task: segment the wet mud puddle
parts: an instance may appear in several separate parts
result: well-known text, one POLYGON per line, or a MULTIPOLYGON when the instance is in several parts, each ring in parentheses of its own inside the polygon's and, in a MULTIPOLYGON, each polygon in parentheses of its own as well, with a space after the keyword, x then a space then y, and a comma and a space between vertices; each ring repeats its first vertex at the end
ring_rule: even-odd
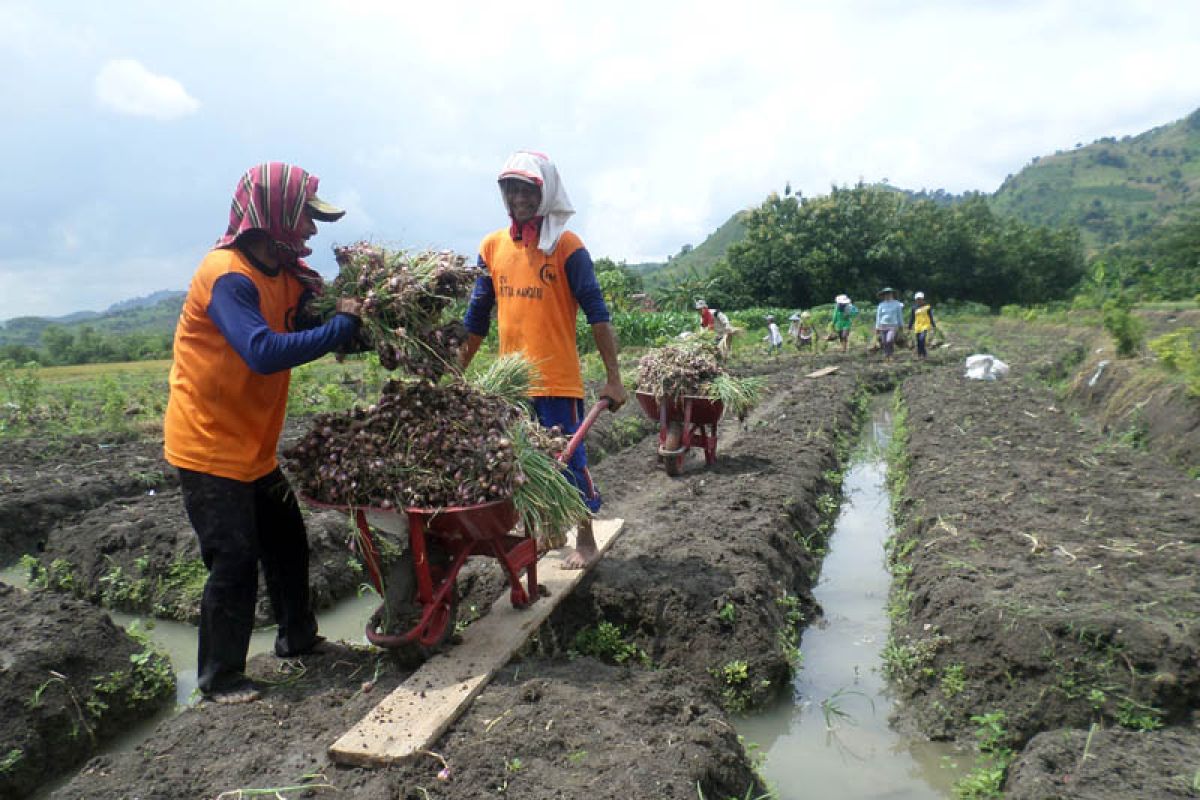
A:
POLYGON ((825 615, 802 633, 802 661, 793 683, 792 700, 737 723, 738 731, 764 760, 760 772, 783 800, 818 797, 846 800, 921 800, 952 797, 951 786, 960 773, 950 764, 966 760, 947 745, 910 738, 892 729, 887 722, 893 706, 882 672, 881 653, 888 639, 889 621, 886 612, 891 577, 886 567, 884 545, 891 533, 889 494, 886 484, 886 453, 892 430, 890 395, 877 398, 843 480, 844 501, 831 536, 815 595, 825 615))

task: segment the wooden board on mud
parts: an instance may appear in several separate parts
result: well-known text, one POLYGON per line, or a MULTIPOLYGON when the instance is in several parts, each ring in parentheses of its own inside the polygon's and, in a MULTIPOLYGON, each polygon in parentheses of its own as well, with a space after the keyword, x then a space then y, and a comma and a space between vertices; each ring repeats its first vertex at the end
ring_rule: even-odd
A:
MULTIPOLYGON (((562 569, 566 548, 548 554, 538 562, 538 582, 550 592, 524 611, 512 608, 507 589, 494 603, 490 613, 464 630, 461 643, 445 652, 434 656, 330 747, 330 757, 338 763, 366 766, 382 766, 401 762, 432 746, 486 685, 548 617, 559 602, 573 590, 587 571, 562 569)), ((594 521, 594 532, 599 552, 603 555, 623 529, 623 519, 594 521)))
POLYGON ((839 370, 839 366, 834 365, 822 368, 814 371, 806 375, 807 378, 818 378, 826 376, 839 370))

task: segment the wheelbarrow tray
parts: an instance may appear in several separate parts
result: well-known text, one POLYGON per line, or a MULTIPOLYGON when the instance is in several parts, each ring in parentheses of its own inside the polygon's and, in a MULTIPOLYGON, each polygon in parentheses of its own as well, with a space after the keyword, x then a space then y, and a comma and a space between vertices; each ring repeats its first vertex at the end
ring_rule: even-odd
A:
POLYGON ((690 400, 692 408, 690 421, 700 424, 715 424, 720 420, 724 409, 722 401, 702 396, 686 396, 665 400, 643 391, 637 391, 635 395, 646 416, 658 423, 661 419, 662 406, 666 405, 668 421, 683 421, 685 417, 686 405, 690 400))

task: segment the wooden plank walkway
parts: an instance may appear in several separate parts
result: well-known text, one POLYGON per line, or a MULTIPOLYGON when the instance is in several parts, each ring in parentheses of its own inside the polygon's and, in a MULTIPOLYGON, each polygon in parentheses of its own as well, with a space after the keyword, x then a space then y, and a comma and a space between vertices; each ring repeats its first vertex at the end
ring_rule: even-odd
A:
MULTIPOLYGON (((494 603, 490 613, 464 630, 461 643, 430 659, 329 748, 330 757, 336 762, 361 766, 382 766, 401 762, 429 748, 464 711, 492 677, 511 658, 581 580, 586 571, 562 569, 566 548, 546 554, 538 563, 538 580, 550 593, 525 610, 512 609, 507 588, 494 603)), ((603 555, 623 530, 623 519, 594 521, 594 532, 599 552, 603 555)))
POLYGON ((839 370, 839 366, 828 366, 809 373, 805 376, 808 378, 819 378, 833 373, 839 370))

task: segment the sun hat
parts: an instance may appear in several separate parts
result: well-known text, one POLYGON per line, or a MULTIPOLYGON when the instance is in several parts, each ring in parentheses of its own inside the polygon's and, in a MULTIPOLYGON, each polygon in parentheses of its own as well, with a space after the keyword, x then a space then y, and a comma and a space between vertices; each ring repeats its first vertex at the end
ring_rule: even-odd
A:
POLYGON ((924 299, 925 295, 923 291, 919 291, 914 294, 914 299, 924 299))
POLYGON ((896 293, 894 289, 890 287, 883 287, 877 294, 877 296, 881 296, 885 294, 889 294, 889 293, 894 295, 896 293))
POLYGON ((699 309, 707 308, 707 303, 702 299, 697 298, 694 302, 694 308, 698 310, 699 309))
POLYGON ((789 321, 799 321, 803 316, 799 313, 794 313, 788 317, 789 321))
POLYGON ((799 318, 802 319, 806 319, 811 318, 811 313, 807 310, 800 313, 799 318))
POLYGON ((839 294, 835 299, 835 304, 848 304, 852 301, 849 296, 845 294, 839 294))
POLYGON ((769 314, 764 318, 769 322, 773 322, 775 318, 773 314, 769 314))

